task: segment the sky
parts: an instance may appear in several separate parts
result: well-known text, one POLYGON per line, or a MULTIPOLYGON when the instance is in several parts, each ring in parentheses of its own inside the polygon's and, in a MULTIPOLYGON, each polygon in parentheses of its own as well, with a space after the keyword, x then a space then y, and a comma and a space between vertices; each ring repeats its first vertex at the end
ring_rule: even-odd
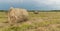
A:
POLYGON ((60 10, 60 0, 0 0, 0 10, 7 10, 11 7, 18 8, 24 8, 30 10, 60 10))

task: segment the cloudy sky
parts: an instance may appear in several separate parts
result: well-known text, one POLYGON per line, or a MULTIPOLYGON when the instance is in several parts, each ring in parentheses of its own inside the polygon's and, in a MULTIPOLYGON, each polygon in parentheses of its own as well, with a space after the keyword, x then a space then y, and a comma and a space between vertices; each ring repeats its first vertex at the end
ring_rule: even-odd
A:
POLYGON ((0 10, 4 9, 5 10, 9 9, 11 7, 20 8, 24 8, 34 10, 32 9, 37 10, 59 10, 60 8, 60 0, 0 0, 0 10))

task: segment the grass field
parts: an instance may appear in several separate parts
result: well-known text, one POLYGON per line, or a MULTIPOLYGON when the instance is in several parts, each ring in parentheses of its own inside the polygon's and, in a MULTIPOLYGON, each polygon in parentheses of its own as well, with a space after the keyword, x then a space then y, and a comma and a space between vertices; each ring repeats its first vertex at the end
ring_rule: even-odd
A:
MULTIPOLYGON (((39 14, 34 14, 33 12, 29 12, 29 20, 18 25, 20 26, 16 28, 15 26, 15 28, 11 27, 3 27, 1 28, 0 26, 0 31, 18 31, 16 30, 21 31, 60 31, 60 12, 39 12, 39 14)), ((0 12, 0 23, 7 21, 7 14, 4 12, 0 12)), ((7 26, 6 24, 5 26, 7 26)), ((2 24, 1 23, 1 25, 2 25, 2 24)))

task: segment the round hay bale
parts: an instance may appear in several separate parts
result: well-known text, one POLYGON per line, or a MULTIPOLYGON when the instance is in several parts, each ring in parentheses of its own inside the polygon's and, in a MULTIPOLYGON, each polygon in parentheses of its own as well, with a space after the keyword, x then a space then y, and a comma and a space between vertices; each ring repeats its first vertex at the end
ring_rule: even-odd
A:
POLYGON ((18 22, 25 21, 28 19, 28 13, 26 9, 16 8, 10 8, 9 12, 8 13, 8 19, 9 23, 14 24, 18 22))
POLYGON ((39 12, 38 11, 34 11, 34 14, 38 14, 39 12))

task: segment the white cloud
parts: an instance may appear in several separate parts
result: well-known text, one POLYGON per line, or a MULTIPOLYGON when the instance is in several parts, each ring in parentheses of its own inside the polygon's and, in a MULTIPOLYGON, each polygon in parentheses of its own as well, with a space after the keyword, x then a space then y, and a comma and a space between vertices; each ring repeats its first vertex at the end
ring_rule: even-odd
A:
POLYGON ((23 0, 0 0, 0 3, 23 3, 23 0))
POLYGON ((33 0, 40 4, 52 5, 53 4, 60 5, 60 0, 33 0))
POLYGON ((43 6, 41 7, 46 6, 45 8, 49 8, 47 7, 54 9, 60 9, 60 0, 35 0, 33 1, 37 2, 37 6, 39 7, 43 6))
POLYGON ((12 3, 22 3, 24 1, 22 0, 8 0, 12 3))

